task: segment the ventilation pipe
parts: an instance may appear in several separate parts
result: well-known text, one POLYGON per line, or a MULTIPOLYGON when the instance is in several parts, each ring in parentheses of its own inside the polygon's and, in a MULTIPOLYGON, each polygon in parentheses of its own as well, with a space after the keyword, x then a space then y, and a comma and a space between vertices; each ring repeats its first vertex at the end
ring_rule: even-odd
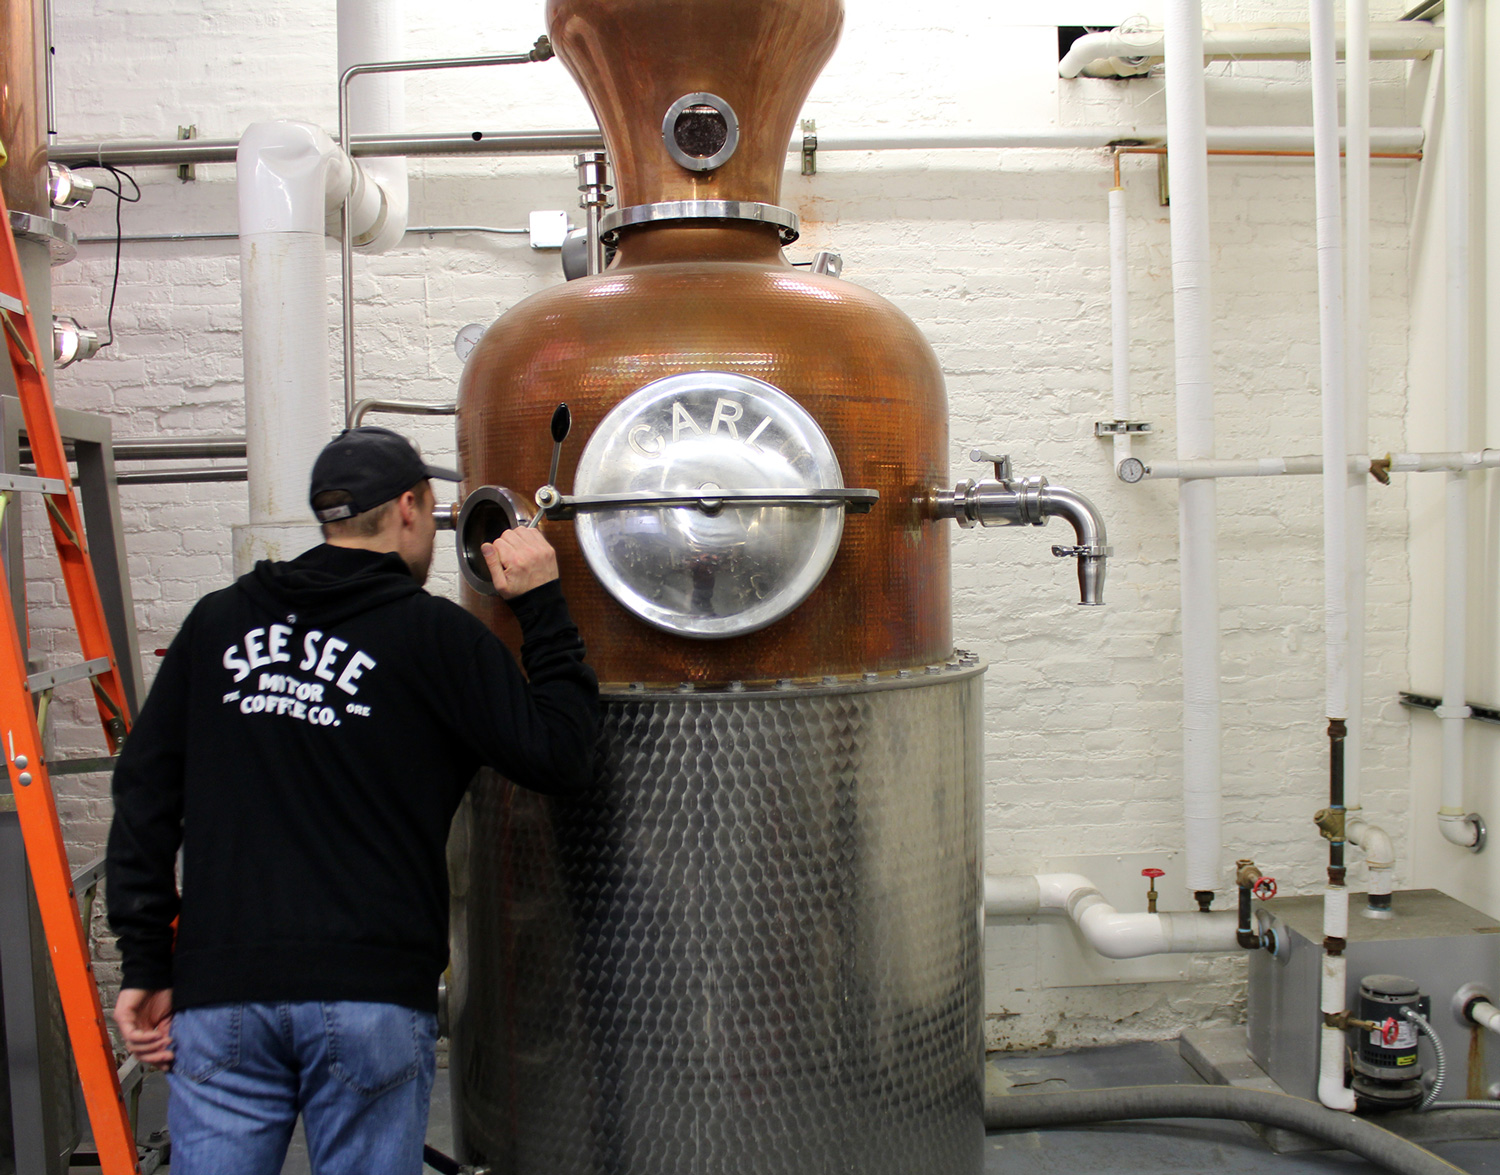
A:
MULTIPOLYGON (((1173 192, 1171 231, 1178 449, 1179 460, 1209 459, 1214 455, 1214 431, 1209 277, 1208 184, 1201 4, 1194 0, 1169 0, 1166 21, 1166 108, 1173 192)), ((1220 648, 1216 536, 1216 486, 1212 480, 1184 482, 1178 490, 1182 613, 1184 781, 1186 880, 1205 908, 1220 880, 1221 835, 1220 762, 1220 648)))
MULTIPOLYGON (((1470 381, 1469 221, 1470 155, 1469 93, 1468 0, 1449 0, 1445 18, 1453 36, 1446 38, 1444 54, 1444 144, 1446 187, 1447 285, 1446 297, 1447 367, 1446 429, 1448 449, 1460 452, 1467 448, 1470 381)), ((1467 653, 1468 491, 1466 474, 1452 470, 1446 474, 1445 573, 1443 698, 1437 712, 1442 726, 1441 801, 1438 817, 1440 832, 1451 843, 1476 850, 1483 846, 1478 815, 1465 812, 1463 800, 1465 775, 1465 725, 1471 712, 1467 704, 1467 653)))
POLYGON ((1051 915, 1070 918, 1093 949, 1106 958, 1127 959, 1169 953, 1236 952, 1241 950, 1237 937, 1237 917, 1233 912, 1121 913, 1109 904, 1089 879, 1078 874, 1041 874, 1032 876, 986 876, 984 889, 986 918, 1051 915))
MULTIPOLYGON (((249 523, 234 530, 235 574, 244 573, 259 559, 290 559, 319 540, 305 497, 313 460, 331 435, 325 237, 347 195, 351 201, 351 237, 360 247, 378 251, 400 241, 407 224, 407 179, 404 159, 350 160, 323 131, 307 123, 287 121, 252 124, 240 139, 237 155, 249 511, 249 523)), ((341 0, 339 7, 339 62, 394 59, 399 56, 399 8, 395 1, 341 0)), ((359 80, 366 88, 351 106, 352 125, 359 131, 384 134, 400 130, 404 112, 400 80, 375 75, 359 80)))
MULTIPOLYGON (((361 158, 351 206, 352 245, 364 251, 381 252, 398 244, 406 231, 408 215, 408 176, 405 158, 361 158)), ((338 78, 352 65, 403 59, 403 24, 401 0, 338 0, 338 78)), ((351 135, 395 135, 405 129, 404 77, 399 72, 358 76, 349 84, 349 127, 351 135)))

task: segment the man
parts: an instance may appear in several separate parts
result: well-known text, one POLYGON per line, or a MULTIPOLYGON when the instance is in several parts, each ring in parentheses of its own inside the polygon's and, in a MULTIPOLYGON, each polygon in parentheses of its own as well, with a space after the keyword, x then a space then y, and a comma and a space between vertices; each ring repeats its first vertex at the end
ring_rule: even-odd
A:
POLYGON ((300 1110, 316 1175, 417 1175, 433 1072, 438 980, 447 958, 446 835, 468 782, 482 764, 538 792, 562 793, 591 783, 598 686, 558 586, 555 554, 537 530, 511 530, 483 549, 493 582, 520 620, 525 679, 500 640, 464 609, 424 592, 436 530, 428 478, 458 475, 426 466, 409 443, 388 429, 348 429, 321 451, 309 494, 326 542, 290 562, 263 562, 231 587, 201 599, 171 646, 114 774, 115 816, 108 843, 108 905, 123 957, 123 985, 115 1015, 128 1049, 144 1062, 169 1068, 173 1175, 276 1175, 300 1110), (173 865, 182 848, 181 899, 173 865))

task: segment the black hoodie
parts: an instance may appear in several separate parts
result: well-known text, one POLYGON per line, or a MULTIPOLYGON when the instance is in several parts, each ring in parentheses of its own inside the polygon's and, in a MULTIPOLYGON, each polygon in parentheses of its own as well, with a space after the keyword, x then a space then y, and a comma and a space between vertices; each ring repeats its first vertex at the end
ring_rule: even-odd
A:
POLYGON ((557 795, 591 783, 598 686, 556 581, 510 601, 522 628, 525 679, 499 638, 459 606, 422 591, 399 556, 322 545, 287 563, 263 562, 231 587, 201 599, 174 640, 116 767, 107 877, 109 916, 122 948, 124 987, 173 988, 176 1008, 242 1001, 373 999, 433 1011, 447 952, 446 839, 453 814, 477 768, 487 764, 526 788, 557 795), (173 865, 180 844, 183 850, 182 897, 177 897, 173 865))

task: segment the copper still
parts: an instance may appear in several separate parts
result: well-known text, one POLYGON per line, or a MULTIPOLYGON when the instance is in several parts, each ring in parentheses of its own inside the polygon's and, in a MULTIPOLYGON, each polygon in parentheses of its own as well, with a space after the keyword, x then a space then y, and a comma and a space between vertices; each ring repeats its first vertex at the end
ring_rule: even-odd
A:
MULTIPOLYGON (((842 30, 841 0, 549 0, 546 19, 554 47, 589 99, 606 137, 616 204, 601 226, 616 250, 608 269, 530 297, 492 325, 467 360, 459 392, 458 443, 472 517, 525 525, 536 486, 569 601, 605 690, 599 788, 577 799, 547 802, 488 774, 477 781, 454 829, 452 867, 454 952, 449 987, 456 1134, 465 1160, 524 1175, 796 1175, 848 1170, 974 1175, 983 1157, 979 812, 981 665, 952 648, 947 522, 947 403, 937 358, 912 321, 886 301, 832 275, 791 266, 782 253, 798 222, 778 201, 794 120, 842 30), (573 426, 556 462, 548 426, 565 401, 573 426)), ((465 602, 515 646, 509 610, 470 587, 465 602)))
POLYGON ((48 193, 46 92, 44 71, 47 55, 42 0, 8 0, 0 6, 0 138, 9 160, 0 171, 0 183, 9 210, 49 217, 51 207, 48 193))

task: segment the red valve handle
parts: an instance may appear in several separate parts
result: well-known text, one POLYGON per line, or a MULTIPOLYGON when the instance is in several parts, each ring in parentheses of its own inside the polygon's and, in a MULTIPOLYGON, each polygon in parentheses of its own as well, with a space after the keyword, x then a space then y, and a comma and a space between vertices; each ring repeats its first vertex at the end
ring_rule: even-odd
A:
POLYGON ((1395 1045, 1400 1033, 1400 1025, 1395 1018, 1391 1017, 1384 1021, 1381 1027, 1382 1042, 1387 1046, 1395 1045))
POLYGON ((1263 876, 1256 881, 1252 889, 1255 896, 1263 901, 1268 900, 1276 895, 1278 886, 1274 878, 1263 876))
POLYGON ((1141 871, 1141 875, 1150 879, 1154 882, 1154 880, 1165 875, 1164 870, 1153 868, 1146 868, 1141 871))

